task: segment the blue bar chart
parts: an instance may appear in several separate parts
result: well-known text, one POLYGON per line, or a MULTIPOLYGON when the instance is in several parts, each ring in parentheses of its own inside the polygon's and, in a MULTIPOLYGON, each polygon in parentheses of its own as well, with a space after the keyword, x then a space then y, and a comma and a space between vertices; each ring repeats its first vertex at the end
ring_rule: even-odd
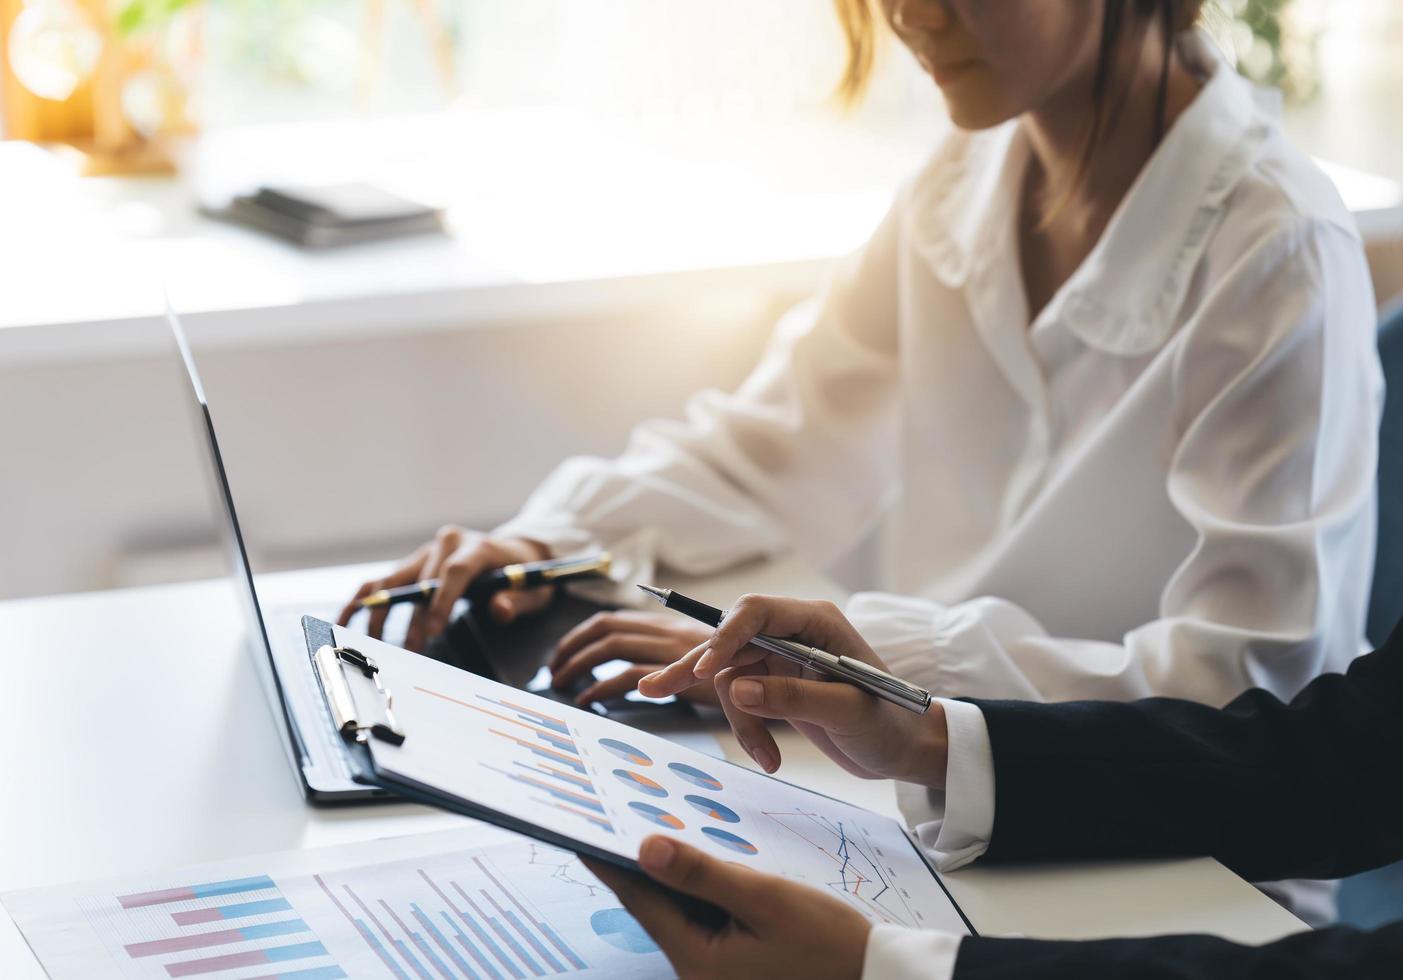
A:
POLYGON ((489 839, 481 845, 438 848, 418 835, 227 863, 210 871, 136 877, 112 884, 44 889, 5 902, 54 980, 107 976, 146 980, 191 977, 218 980, 340 980, 360 977, 399 980, 532 980, 563 975, 638 980, 672 975, 665 958, 611 892, 571 852, 485 827, 446 835, 458 840, 489 839), (260 864, 268 873, 251 873, 260 864))
POLYGON ((293 978, 300 980, 335 980, 348 976, 307 921, 270 876, 256 875, 222 880, 211 880, 147 891, 119 894, 101 901, 110 921, 120 929, 120 948, 131 968, 152 976, 181 977, 230 975, 247 978, 254 969, 262 976, 293 978))
POLYGON ((591 777, 590 769, 578 749, 574 735, 563 719, 507 699, 476 694, 476 703, 459 699, 424 687, 415 687, 416 691, 490 717, 488 733, 513 745, 519 758, 513 759, 511 769, 485 762, 478 763, 485 769, 529 789, 534 803, 569 814, 609 834, 616 832, 591 777))
POLYGON ((507 880, 506 874, 494 865, 491 854, 467 854, 450 862, 425 863, 313 876, 316 886, 390 976, 410 980, 439 977, 490 980, 517 980, 586 971, 591 965, 551 920, 507 880))

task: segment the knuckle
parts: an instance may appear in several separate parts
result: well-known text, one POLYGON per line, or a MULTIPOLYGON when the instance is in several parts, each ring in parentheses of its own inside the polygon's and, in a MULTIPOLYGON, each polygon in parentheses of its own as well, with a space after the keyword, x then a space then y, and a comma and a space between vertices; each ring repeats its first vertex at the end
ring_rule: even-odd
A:
POLYGON ((798 678, 792 677, 783 677, 781 681, 779 695, 784 703, 791 706, 801 704, 804 700, 804 688, 798 678))
POLYGON ((703 857, 698 854, 683 854, 678 856, 683 866, 679 878, 680 884, 686 889, 690 890, 702 887, 707 879, 707 872, 703 857))
POLYGON ((827 600, 817 600, 812 603, 813 611, 826 618, 836 617, 841 615, 841 610, 834 602, 827 600))
POLYGON ((586 621, 581 630, 581 636, 586 639, 601 641, 617 636, 617 621, 608 613, 597 613, 586 621))
POLYGON ((623 638, 621 634, 609 634, 598 640, 593 646, 593 652, 596 657, 602 657, 610 660, 623 650, 623 638))
POLYGON ((455 525, 446 524, 439 527, 435 534, 435 538, 440 541, 445 542, 456 539, 461 533, 461 528, 455 525))

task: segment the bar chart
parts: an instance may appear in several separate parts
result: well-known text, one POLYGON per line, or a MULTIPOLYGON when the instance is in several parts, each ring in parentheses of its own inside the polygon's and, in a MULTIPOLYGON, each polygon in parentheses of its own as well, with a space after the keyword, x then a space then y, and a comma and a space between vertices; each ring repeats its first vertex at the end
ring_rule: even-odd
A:
POLYGON ((344 875, 313 875, 316 885, 390 974, 399 978, 435 976, 514 980, 587 970, 590 966, 545 915, 532 908, 527 899, 505 882, 503 873, 493 866, 490 856, 472 855, 446 865, 386 868, 369 876, 363 868, 344 875))
POLYGON ((105 913, 123 941, 117 944, 131 969, 140 975, 182 977, 231 974, 246 976, 256 967, 261 975, 310 980, 337 980, 348 975, 270 876, 256 875, 118 895, 94 902, 96 912, 105 913))
POLYGON ((366 842, 329 850, 326 860, 309 853, 249 860, 240 867, 221 866, 222 876, 187 872, 167 878, 132 879, 92 893, 73 886, 36 899, 45 911, 17 917, 55 980, 100 975, 142 980, 193 977, 215 980, 336 980, 374 976, 399 980, 525 980, 562 975, 632 980, 671 975, 665 959, 611 892, 570 852, 493 830, 494 844, 436 851, 411 839, 366 842))
POLYGON ((520 757, 511 760, 511 768, 486 762, 478 763, 482 768, 530 790, 533 803, 564 812, 610 834, 616 831, 591 777, 590 768, 580 753, 569 725, 559 717, 508 699, 476 694, 476 703, 456 698, 431 689, 415 686, 416 691, 490 717, 487 733, 508 743, 520 757))

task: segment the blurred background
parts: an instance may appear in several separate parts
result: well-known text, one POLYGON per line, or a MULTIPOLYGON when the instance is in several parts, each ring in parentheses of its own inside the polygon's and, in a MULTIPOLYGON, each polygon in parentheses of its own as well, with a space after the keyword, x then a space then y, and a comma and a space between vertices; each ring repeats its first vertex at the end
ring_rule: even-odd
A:
MULTIPOLYGON (((859 246, 944 123, 936 88, 893 43, 883 54, 873 92, 858 112, 840 112, 831 97, 844 56, 831 4, 810 0, 0 0, 0 448, 0 598, 119 587, 219 574, 197 450, 186 425, 183 391, 159 318, 164 290, 184 317, 201 360, 255 563, 265 570, 386 557, 407 549, 445 521, 491 528, 566 454, 616 452, 640 417, 677 414, 690 391, 741 379, 782 310, 818 287, 833 260, 859 246), (447 233, 317 251, 209 215, 255 187, 363 182, 441 210, 447 233)), ((1242 73, 1281 92, 1289 132, 1330 172, 1366 231, 1381 303, 1403 289, 1403 4, 1396 0, 1215 0, 1209 27, 1242 73)))

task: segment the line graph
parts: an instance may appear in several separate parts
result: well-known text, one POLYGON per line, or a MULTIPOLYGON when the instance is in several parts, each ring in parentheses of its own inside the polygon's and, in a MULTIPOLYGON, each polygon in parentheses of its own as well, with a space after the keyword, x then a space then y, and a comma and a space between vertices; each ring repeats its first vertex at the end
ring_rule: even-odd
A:
POLYGON ((591 877, 582 869, 577 854, 534 842, 528 842, 530 851, 528 864, 551 869, 550 878, 559 883, 578 887, 584 890, 586 898, 607 892, 604 885, 596 880, 582 880, 583 877, 591 877))
POLYGON ((910 906, 909 893, 896 882, 894 871, 887 865, 879 848, 868 840, 860 827, 851 828, 843 822, 810 810, 797 809, 789 811, 762 811, 763 815, 804 844, 826 856, 832 863, 832 879, 824 881, 824 885, 875 921, 910 926, 920 926, 924 917, 910 906))

